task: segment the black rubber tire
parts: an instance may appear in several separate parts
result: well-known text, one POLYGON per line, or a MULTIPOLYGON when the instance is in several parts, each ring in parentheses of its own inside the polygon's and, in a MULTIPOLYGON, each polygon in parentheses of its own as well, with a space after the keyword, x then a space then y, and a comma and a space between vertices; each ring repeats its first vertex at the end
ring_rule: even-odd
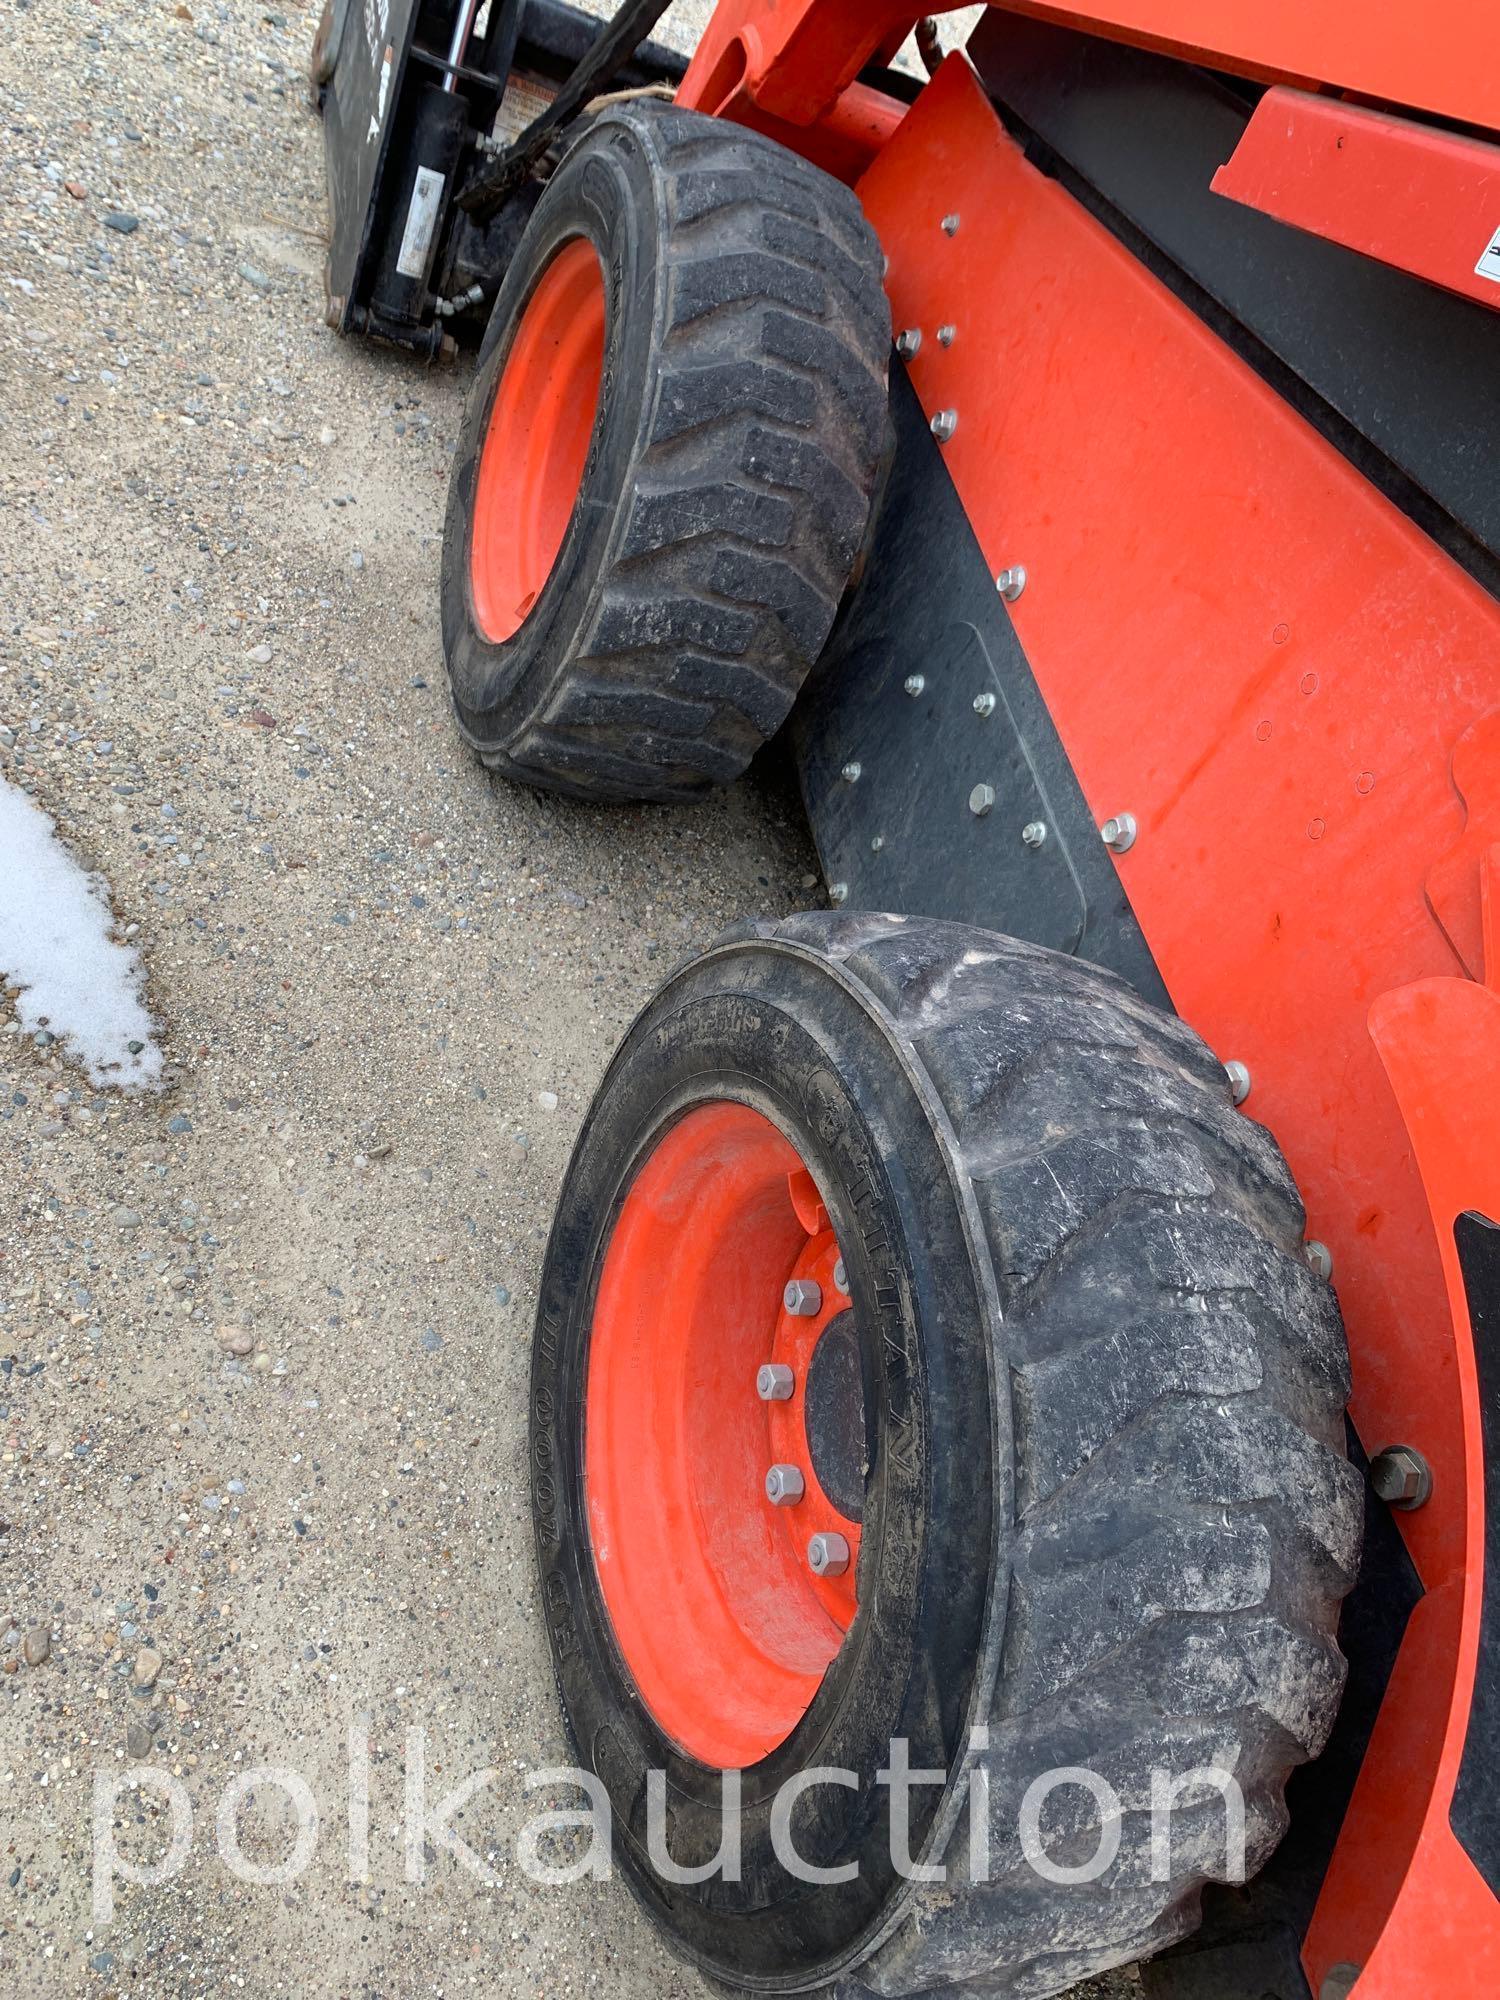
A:
MULTIPOLYGON (((533 1366, 530 1460, 542 1593, 565 1712, 578 1755, 612 1795, 618 1863, 670 1943, 715 1979, 758 1991, 797 1991, 838 1979, 840 1993, 1046 1995, 1159 1950, 1196 1926, 1202 1885, 1225 1874, 1225 1814, 1215 1793, 1176 1808, 1167 1879, 1151 1879, 1150 1771, 1229 1767, 1243 1788, 1251 1872, 1281 1836, 1287 1774, 1324 1745, 1344 1682, 1335 1623, 1357 1565, 1363 1485, 1344 1457, 1345 1341, 1333 1292, 1303 1260, 1303 1207, 1270 1134, 1235 1110, 1222 1066, 1183 1022, 1146 1004, 1115 976, 1023 943, 937 920, 822 914, 748 925, 675 974, 630 1030, 591 1106, 563 1187, 545 1264, 533 1366), (719 1780, 663 1739, 624 1675, 595 1584, 582 1491, 581 1392, 593 1288, 618 1202, 644 1152, 675 1117, 710 1097, 751 1102, 782 1126, 816 1176, 842 1247, 875 1395, 859 1574, 860 1613, 802 1725, 744 1780, 742 1885, 670 1886, 655 1875, 641 1845, 644 1771, 665 1768, 679 1863, 717 1851, 719 1780), (1040 1773, 1082 1764, 1109 1780, 1123 1804, 1120 1850, 1098 1881, 1064 1887, 1033 1871, 1017 1838, 1019 1802, 1040 1773), (766 1859, 763 1819, 776 1784, 809 1763, 859 1771, 862 1789, 807 1791, 797 1843, 818 1862, 858 1861, 859 1881, 807 1891, 766 1859), (950 1782, 912 1792, 913 1854, 948 1854, 950 1881, 932 1886, 896 1878, 876 1769, 904 1733, 913 1765, 945 1768, 950 1782), (989 1777, 989 1880, 967 1880, 969 1756, 989 1777)), ((1069 1866, 1093 1854, 1100 1827, 1088 1792, 1056 1790, 1041 1829, 1050 1856, 1069 1866)))
POLYGON ((468 397, 449 494, 442 567, 443 640, 459 724, 488 766, 524 783, 588 798, 675 800, 734 779, 781 724, 824 643, 864 538, 889 438, 886 393, 890 330, 880 250, 852 192, 786 149, 734 125, 646 101, 613 106, 590 124, 551 178, 504 279, 468 397), (554 568, 526 621, 509 640, 493 645, 475 625, 468 547, 476 469, 513 332, 541 274, 561 244, 581 235, 593 241, 607 275, 605 385, 579 501, 554 568))

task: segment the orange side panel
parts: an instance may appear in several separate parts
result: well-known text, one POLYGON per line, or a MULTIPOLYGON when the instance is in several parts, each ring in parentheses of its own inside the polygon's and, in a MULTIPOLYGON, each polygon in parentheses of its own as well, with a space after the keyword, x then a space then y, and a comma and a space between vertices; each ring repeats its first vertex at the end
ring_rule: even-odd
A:
MULTIPOLYGON (((1491 0, 1382 0, 1359 6, 1348 0, 1092 0, 1085 6, 1054 5, 1054 0, 1002 0, 1007 9, 1263 80, 1329 86, 1500 131, 1500 11, 1491 0)), ((714 111, 725 104, 728 77, 768 114, 793 124, 814 125, 875 55, 922 14, 954 11, 965 0, 943 0, 925 7, 910 0, 719 0, 680 92, 680 102, 714 111)))
MULTIPOLYGON (((1475 1578, 1454 1578, 1418 1602, 1358 1778, 1350 1812, 1306 1940, 1305 1956, 1317 1979, 1333 1962, 1359 1964, 1358 2000, 1406 2000, 1414 1990, 1475 1998, 1500 1991, 1500 1936, 1494 1895, 1454 1836, 1449 1813, 1463 1749, 1478 1648, 1482 1593, 1475 1578), (1431 1784, 1413 1784, 1413 1774, 1430 1772, 1431 1784), (1405 1810, 1391 1814, 1391 1799, 1405 1800, 1405 1810)), ((1500 1086, 1500 993, 1474 981, 1447 977, 1382 994, 1371 1011, 1370 1031, 1402 1111, 1435 1227, 1452 1319, 1462 1334, 1454 1349, 1468 1463, 1482 1467, 1481 1396, 1453 1224, 1466 1209, 1500 1218, 1500 1150, 1495 1143, 1500 1086)), ((1474 1477, 1463 1494, 1470 1548, 1482 1549, 1485 1510, 1482 1478, 1474 1477)), ((1407 1433, 1423 1428, 1428 1416, 1426 1385, 1419 1378, 1410 1385, 1407 1433)), ((1493 878, 1488 855, 1474 868, 1475 881, 1493 878)), ((1486 976, 1500 977, 1492 958, 1486 976)))
MULTIPOLYGON (((1432 1500, 1400 1523, 1426 1589, 1459 1607, 1444 1626, 1440 1603, 1413 1622, 1412 1642, 1436 1645, 1415 1697, 1466 1714, 1471 1684, 1453 1645, 1479 1560, 1472 1500, 1481 1471, 1465 1412, 1464 1326, 1450 1312, 1443 1260, 1402 1114, 1367 1030, 1371 1004, 1390 989, 1465 971, 1423 892, 1430 869, 1465 833, 1449 756, 1468 728, 1500 704, 1500 608, 1008 139, 963 58, 950 58, 858 187, 887 254, 895 325, 925 331, 910 376, 927 411, 958 413, 945 458, 991 569, 1024 564, 1029 582, 1010 615, 1096 815, 1133 812, 1140 834, 1117 865, 1176 1006, 1221 1054, 1251 1069, 1250 1111, 1280 1138, 1307 1199, 1309 1235, 1329 1244, 1354 1356, 1354 1419, 1369 1450, 1399 1439, 1424 1451, 1435 1474, 1432 1500)), ((1447 1719, 1434 1737, 1407 1731, 1399 1801, 1384 1797, 1376 1843, 1423 1853, 1421 1829, 1440 1778, 1447 1719)), ((1411 1991, 1500 1991, 1500 1937, 1494 1902, 1469 1947, 1497 1976, 1435 1981, 1413 1966, 1411 1991)), ((1329 1936, 1323 1968, 1348 1954, 1329 1936)), ((1411 1875, 1390 1892, 1421 1897, 1411 1875)))
POLYGON ((1385 114, 1282 87, 1264 94, 1231 158, 1213 177, 1215 192, 1404 270, 1500 312, 1500 146, 1385 114))

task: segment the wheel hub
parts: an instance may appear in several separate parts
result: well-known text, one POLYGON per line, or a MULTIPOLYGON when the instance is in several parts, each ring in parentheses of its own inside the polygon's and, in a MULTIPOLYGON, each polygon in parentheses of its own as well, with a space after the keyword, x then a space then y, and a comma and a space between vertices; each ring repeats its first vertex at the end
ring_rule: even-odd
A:
POLYGON ((725 1768, 757 1763, 795 1730, 856 1617, 865 1420, 853 1311, 835 1279, 840 1250, 816 1186, 791 1143, 758 1110, 718 1102, 688 1112, 654 1145, 624 1196, 603 1261, 590 1330, 584 1452, 585 1501, 596 1577, 619 1651, 644 1703, 668 1737, 701 1762, 725 1768))

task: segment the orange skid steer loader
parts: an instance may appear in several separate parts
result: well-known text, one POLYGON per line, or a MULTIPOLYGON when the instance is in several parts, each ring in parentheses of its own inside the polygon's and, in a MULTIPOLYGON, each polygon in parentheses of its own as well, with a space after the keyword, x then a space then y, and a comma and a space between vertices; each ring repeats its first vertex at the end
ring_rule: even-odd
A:
POLYGON ((517 782, 584 799, 685 799, 731 780, 785 731, 832 908, 737 927, 666 981, 599 1084, 562 1188, 539 1296, 529 1424, 540 1594, 576 1760, 611 1806, 616 1861, 669 1943, 716 1981, 767 1994, 1045 1996, 1137 1960, 1145 1993, 1180 2000, 1401 2000, 1500 1993, 1500 12, 1487 0, 1122 0, 994 5, 951 54, 908 0, 722 0, 687 66, 646 42, 661 0, 629 3, 602 29, 548 0, 330 0, 315 56, 334 214, 329 321, 422 354, 477 349, 447 513, 441 623, 458 725, 484 763, 517 782), (893 66, 914 25, 926 74, 893 66))

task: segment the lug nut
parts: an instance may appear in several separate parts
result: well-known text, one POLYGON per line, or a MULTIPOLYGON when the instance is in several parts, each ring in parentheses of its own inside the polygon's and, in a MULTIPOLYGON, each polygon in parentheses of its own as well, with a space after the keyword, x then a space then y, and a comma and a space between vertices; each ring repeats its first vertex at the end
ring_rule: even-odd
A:
POLYGON ((1028 848, 1033 850, 1041 848, 1047 839, 1048 830, 1044 821, 1035 820, 1024 825, 1021 832, 1022 843, 1028 848))
POLYGON ((1100 830, 1105 845, 1114 853, 1123 853, 1133 846, 1137 836, 1137 822, 1131 813, 1122 813, 1111 817, 1104 822, 1100 830))
POLYGON ((991 692, 982 692, 974 698, 972 705, 974 712, 981 717, 987 717, 993 713, 996 705, 996 696, 991 692))
POLYGON ((956 333, 956 328, 952 323, 942 325, 938 328, 937 337, 940 345, 946 348, 952 346, 956 333))
POLYGON ((1303 1256, 1309 1267, 1317 1277, 1326 1280, 1331 1279, 1332 1267, 1331 1253, 1326 1245, 1320 1241, 1309 1239, 1303 1244, 1303 1256))
POLYGON ((925 687, 925 677, 919 673, 907 676, 904 682, 904 690, 908 696, 917 697, 921 695, 925 687))
POLYGON ((956 211, 944 216, 941 226, 944 232, 951 237, 957 235, 961 221, 961 217, 956 211))
POLYGON ((844 782, 851 785, 857 783, 862 773, 862 765, 857 760, 851 760, 843 765, 840 775, 844 782))
POLYGON ((771 1466, 765 1475, 765 1490, 767 1498, 773 1505, 782 1506, 795 1504, 803 1498, 805 1491, 805 1481, 801 1470, 795 1465, 778 1463, 771 1466))
POLYGON ((1424 1504, 1432 1490, 1431 1470, 1422 1455, 1410 1447, 1392 1446, 1378 1453, 1370 1463, 1370 1480, 1376 1495, 1390 1506, 1403 1510, 1413 1510, 1424 1504))
POLYGON ((845 1537, 835 1532, 815 1534, 809 1541, 807 1552, 809 1565, 815 1575, 830 1576, 844 1574, 849 1567, 850 1549, 845 1537))
POLYGON ((1005 568, 996 575, 996 588, 1007 602, 1014 602, 1024 591, 1027 581, 1027 571, 1023 565, 1016 565, 1005 568))
POLYGON ((791 1279, 785 1286, 783 1296, 784 1309, 790 1316, 815 1317, 821 1310, 822 1298, 821 1289, 816 1281, 807 1279, 791 1279))
POLYGON ((847 900, 849 892, 848 885, 845 881, 837 881, 829 885, 828 893, 830 902, 836 905, 841 905, 847 900))
POLYGON ((849 1296, 846 1264, 841 1256, 836 1261, 833 1273, 833 1282, 836 1289, 844 1296, 849 1296))
POLYGON ((922 344, 922 331, 918 328, 909 328, 902 331, 897 337, 895 343, 896 351, 902 359, 907 360, 915 356, 922 344))
POLYGON ((944 443, 952 439, 958 425, 958 412, 951 408, 938 411, 932 418, 930 427, 937 440, 944 443))
POLYGON ((984 817, 992 810, 996 800, 995 788, 985 782, 974 786, 969 796, 968 802, 970 813, 977 817, 984 817))
POLYGON ((1251 1087, 1251 1075, 1247 1065, 1238 1060, 1229 1060, 1222 1065, 1229 1083, 1233 1103, 1237 1105, 1242 1104, 1248 1097, 1251 1087))
POLYGON ((768 1363, 760 1366, 757 1373, 756 1384, 757 1395, 763 1401, 771 1402, 788 1400, 792 1397, 794 1388, 794 1373, 788 1365, 776 1363, 768 1363))

